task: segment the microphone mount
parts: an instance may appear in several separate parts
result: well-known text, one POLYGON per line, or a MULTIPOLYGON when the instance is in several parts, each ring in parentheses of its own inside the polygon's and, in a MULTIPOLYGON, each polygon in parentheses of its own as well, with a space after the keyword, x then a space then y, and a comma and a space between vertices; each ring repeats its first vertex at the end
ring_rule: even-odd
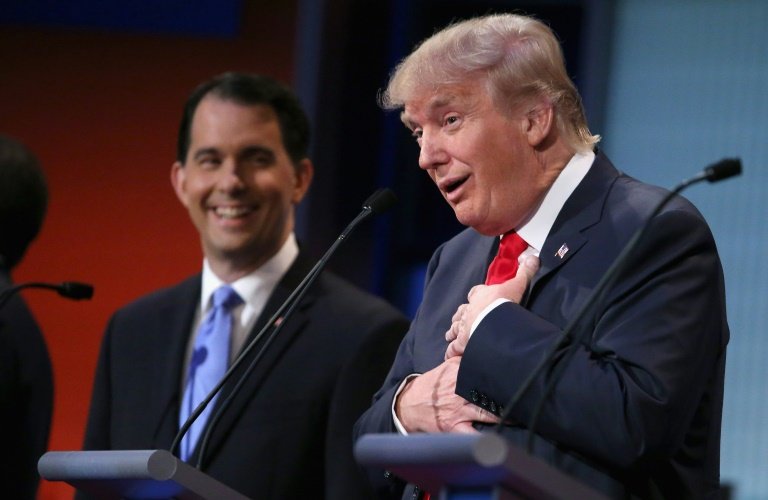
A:
POLYGON ((74 300, 87 300, 92 298, 94 291, 93 285, 77 282, 69 281, 58 284, 42 282, 27 282, 18 284, 5 289, 0 294, 0 309, 10 298, 10 297, 24 289, 31 288, 47 289, 56 291, 60 296, 74 300))

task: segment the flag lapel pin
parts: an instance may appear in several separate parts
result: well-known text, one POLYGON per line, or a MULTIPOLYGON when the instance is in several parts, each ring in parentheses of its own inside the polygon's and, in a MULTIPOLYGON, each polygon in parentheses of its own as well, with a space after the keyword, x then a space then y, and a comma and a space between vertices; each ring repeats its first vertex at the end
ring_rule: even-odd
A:
POLYGON ((566 254, 569 250, 569 248, 565 242, 558 250, 555 255, 561 259, 563 259, 566 254))

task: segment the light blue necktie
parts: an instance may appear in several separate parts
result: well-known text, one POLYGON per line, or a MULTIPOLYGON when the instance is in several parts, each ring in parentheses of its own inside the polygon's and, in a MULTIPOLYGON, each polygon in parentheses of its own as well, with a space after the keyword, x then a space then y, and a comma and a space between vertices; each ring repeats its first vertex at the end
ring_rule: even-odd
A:
MULTIPOLYGON (((217 289, 213 295, 213 306, 206 316, 197 333, 190 364, 179 416, 179 426, 183 425, 189 416, 221 379, 226 371, 229 360, 229 350, 233 321, 232 309, 244 301, 231 287, 225 285, 217 289)), ((190 458, 200 435, 215 404, 217 398, 215 396, 189 429, 181 442, 180 457, 184 462, 190 458)))

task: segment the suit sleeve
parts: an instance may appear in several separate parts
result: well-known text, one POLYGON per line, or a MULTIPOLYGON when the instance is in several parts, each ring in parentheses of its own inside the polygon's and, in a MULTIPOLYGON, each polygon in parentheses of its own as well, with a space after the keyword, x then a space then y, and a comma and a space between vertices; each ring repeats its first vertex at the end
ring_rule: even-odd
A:
MULTIPOLYGON (((394 396, 402 381, 408 376, 417 372, 414 361, 414 348, 415 338, 420 328, 423 310, 423 303, 415 316, 408 331, 400 344, 393 363, 382 386, 374 396, 372 404, 357 422, 354 428, 354 440, 359 439, 362 435, 372 433, 389 433, 397 431, 392 418, 392 405, 394 396)), ((424 289, 428 290, 430 282, 439 263, 444 245, 436 250, 428 265, 424 289)))
MULTIPOLYGON (((354 427, 353 436, 353 441, 357 441, 362 435, 376 433, 392 433, 397 432, 392 417, 392 405, 394 396, 402 381, 408 376, 417 372, 414 360, 414 345, 417 333, 421 328, 424 314, 420 307, 411 323, 410 328, 400 343, 394 360, 383 384, 373 397, 373 402, 367 401, 368 408, 358 420, 354 427)), ((382 470, 367 470, 369 481, 374 490, 375 494, 372 498, 401 498, 404 483, 394 476, 382 470)), ((442 249, 442 245, 435 253, 428 266, 424 289, 427 289, 439 261, 442 249)))
POLYGON ((369 326, 361 343, 343 367, 334 390, 330 409, 326 453, 326 498, 374 498, 373 490, 362 469, 357 465, 351 452, 353 446, 352 429, 356 421, 370 404, 371 398, 384 379, 395 355, 398 346, 409 324, 405 317, 393 314, 380 314, 380 320, 369 326))
MULTIPOLYGON (((660 214, 636 254, 635 261, 582 324, 586 337, 564 348, 576 349, 573 357, 562 367, 563 350, 557 353, 552 369, 535 379, 534 384, 511 413, 514 421, 525 423, 529 421, 549 376, 553 371, 562 370, 562 376, 544 406, 536 428, 537 435, 586 455, 624 467, 650 456, 669 455, 678 448, 716 373, 728 336, 726 323, 722 272, 712 236, 703 220, 690 212, 678 210, 660 214)), ((470 401, 479 394, 501 404, 508 401, 562 331, 546 319, 546 311, 537 310, 536 297, 532 296, 529 310, 511 302, 498 307, 480 323, 466 349, 458 378, 457 393, 470 401)))

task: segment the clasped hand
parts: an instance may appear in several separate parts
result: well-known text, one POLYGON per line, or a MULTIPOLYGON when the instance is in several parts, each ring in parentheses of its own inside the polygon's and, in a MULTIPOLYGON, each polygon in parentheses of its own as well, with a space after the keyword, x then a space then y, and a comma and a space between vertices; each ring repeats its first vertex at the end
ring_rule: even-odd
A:
POLYGON ((482 285, 473 287, 468 294, 468 303, 460 305, 452 319, 452 325, 446 333, 446 339, 449 343, 445 356, 445 361, 433 369, 410 380, 398 396, 395 406, 395 411, 400 422, 408 432, 460 432, 467 433, 476 432, 472 425, 473 422, 495 423, 499 421, 498 417, 455 394, 457 377, 462 355, 469 339, 470 328, 479 314, 496 299, 502 298, 518 303, 522 298, 531 280, 539 267, 539 259, 529 255, 521 265, 516 277, 501 284, 488 286, 482 285))
POLYGON ((445 354, 445 359, 463 355, 465 349, 471 333, 471 328, 478 316, 492 303, 498 299, 504 299, 516 303, 520 302, 533 277, 539 268, 539 259, 534 256, 527 256, 521 265, 515 277, 503 283, 492 285, 477 285, 468 292, 468 303, 460 305, 452 318, 452 324, 445 334, 446 340, 449 344, 445 354))

